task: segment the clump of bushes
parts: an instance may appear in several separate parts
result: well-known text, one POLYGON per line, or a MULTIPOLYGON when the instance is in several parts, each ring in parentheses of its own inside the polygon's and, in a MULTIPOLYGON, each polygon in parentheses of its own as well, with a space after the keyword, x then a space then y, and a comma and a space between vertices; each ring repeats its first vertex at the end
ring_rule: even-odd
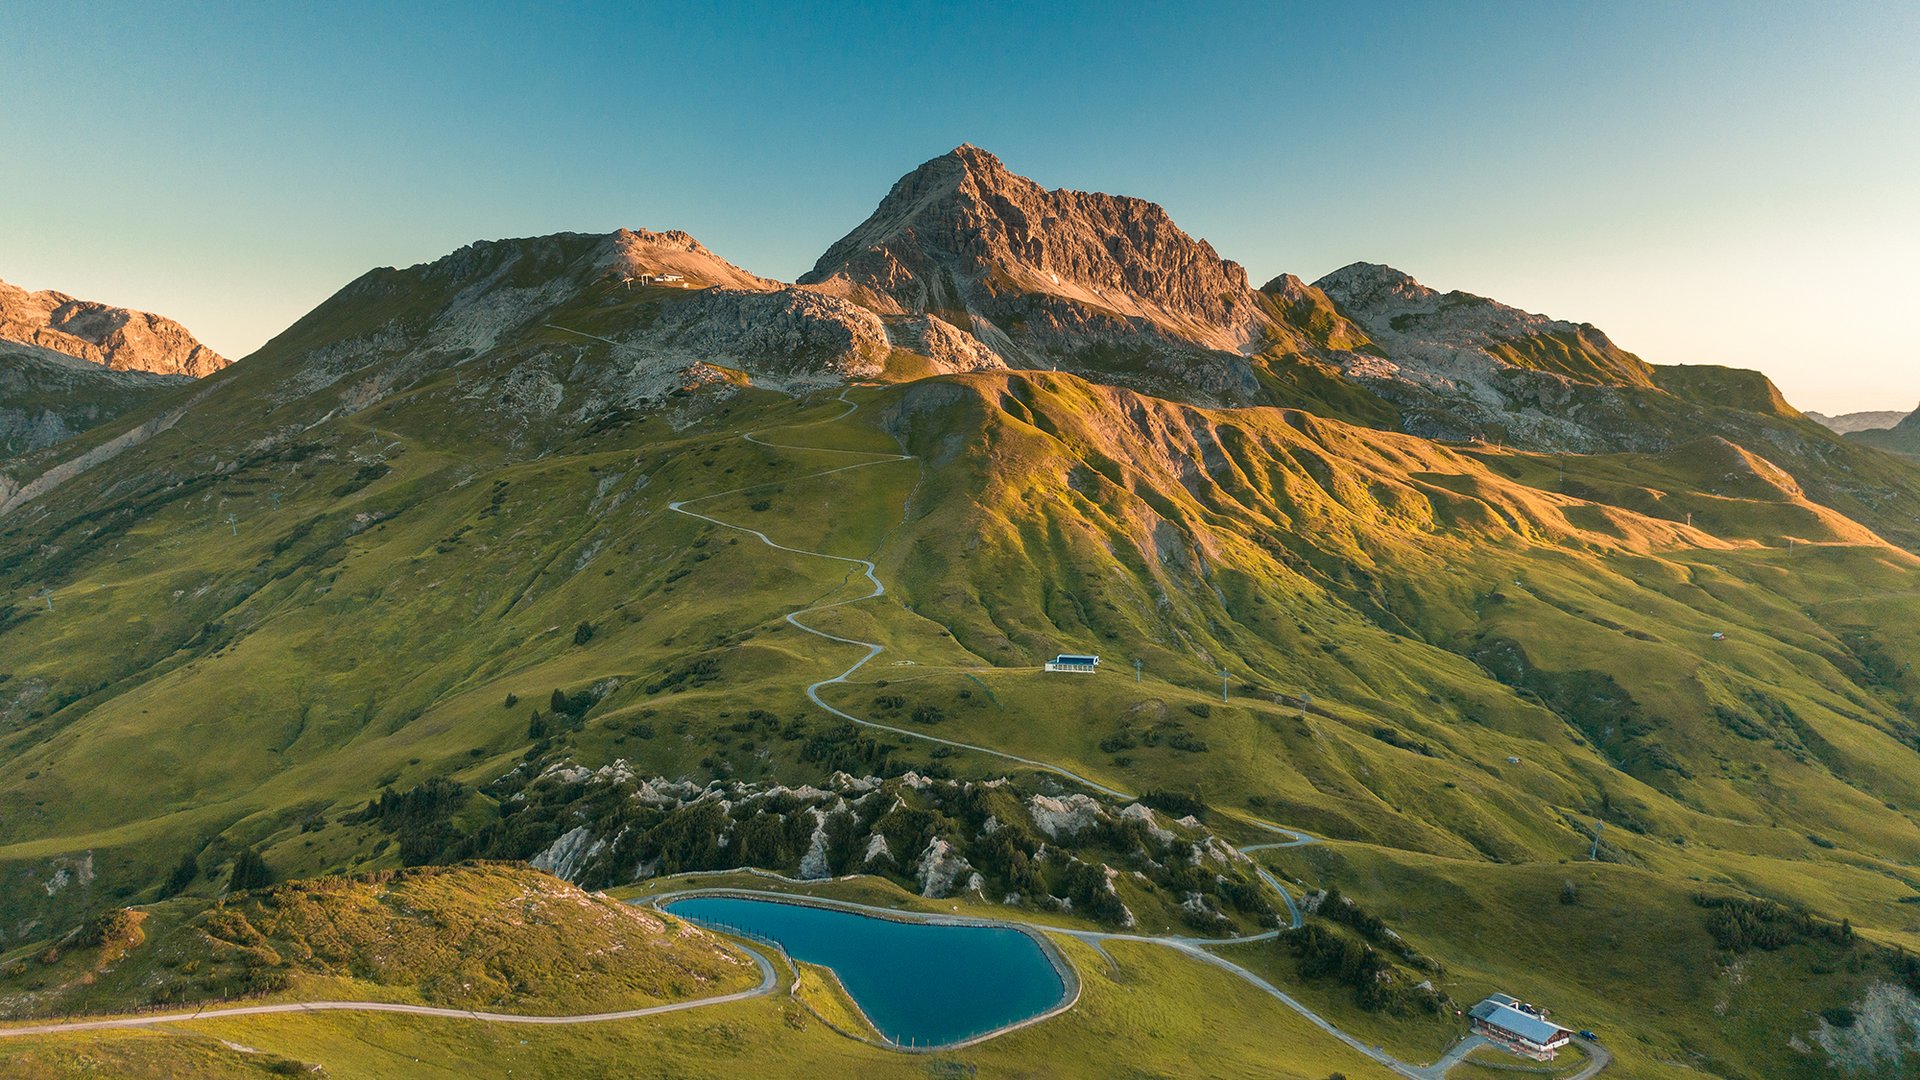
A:
POLYGON ((1755 949, 1770 951, 1815 940, 1823 940, 1836 945, 1851 946, 1856 936, 1849 919, 1834 924, 1803 909, 1791 908, 1770 900, 1697 894, 1693 898, 1696 905, 1707 909, 1706 928, 1720 948, 1735 954, 1755 949))
POLYGON ((272 883, 274 875, 261 855, 253 847, 245 847, 236 854, 229 878, 229 891, 238 892, 262 888, 272 883))
POLYGON ((1445 1003, 1441 995, 1427 986, 1413 984, 1383 955, 1371 945, 1353 941, 1312 923, 1282 933, 1280 941, 1297 958, 1299 974, 1306 979, 1331 979, 1353 990, 1356 1005, 1367 1011, 1402 1015, 1439 1015, 1445 1003))

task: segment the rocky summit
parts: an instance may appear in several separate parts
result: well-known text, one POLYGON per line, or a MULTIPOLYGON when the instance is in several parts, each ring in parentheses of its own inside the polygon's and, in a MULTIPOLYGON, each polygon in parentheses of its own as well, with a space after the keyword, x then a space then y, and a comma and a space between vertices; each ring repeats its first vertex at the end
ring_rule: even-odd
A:
POLYGON ((183 326, 163 316, 75 298, 56 291, 29 292, 0 280, 0 340, 35 346, 115 370, 204 377, 227 366, 231 362, 200 343, 183 326))
POLYGON ((927 162, 898 181, 869 218, 826 251, 803 283, 841 282, 910 314, 934 314, 973 332, 1008 358, 1021 359, 1069 348, 1085 338, 1148 331, 1179 342, 1228 351, 1254 351, 1266 343, 1266 321, 1243 269, 1177 227, 1163 208, 1146 200, 1062 189, 1051 191, 1008 170, 996 156, 969 144, 927 162))

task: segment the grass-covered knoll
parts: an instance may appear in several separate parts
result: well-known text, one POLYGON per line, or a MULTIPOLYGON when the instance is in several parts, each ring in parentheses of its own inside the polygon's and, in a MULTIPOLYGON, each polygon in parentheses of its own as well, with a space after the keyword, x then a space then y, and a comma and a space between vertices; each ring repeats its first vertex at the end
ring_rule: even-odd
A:
POLYGON ((830 967, 795 961, 795 979, 792 989, 793 996, 822 1023, 850 1037, 878 1041, 883 1038, 847 991, 837 975, 830 967))
POLYGON ((563 1014, 626 1009, 733 992, 755 984, 756 965, 721 939, 677 920, 593 895, 543 873, 508 865, 468 864, 456 867, 412 869, 360 877, 296 881, 231 895, 196 912, 183 902, 101 915, 83 932, 50 947, 0 957, 0 999, 12 1017, 67 1015, 263 995, 300 999, 383 1000, 489 1010, 563 1014))

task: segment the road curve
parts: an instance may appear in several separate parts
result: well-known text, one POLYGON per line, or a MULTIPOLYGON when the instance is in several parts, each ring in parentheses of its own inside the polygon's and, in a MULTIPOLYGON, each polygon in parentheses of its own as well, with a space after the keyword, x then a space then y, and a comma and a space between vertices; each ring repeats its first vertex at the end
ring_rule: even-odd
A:
POLYGON ((758 950, 735 941, 737 945, 753 959, 762 977, 754 988, 717 996, 676 1002, 631 1010, 559 1016, 504 1013, 383 1002, 333 1001, 279 1003, 85 1021, 58 1022, 25 1026, 0 1027, 0 1038, 69 1033, 80 1031, 133 1028, 188 1021, 285 1013, 339 1011, 382 1012, 499 1023, 535 1025, 573 1025, 627 1020, 737 1002, 767 995, 775 990, 778 980, 773 964, 758 950))

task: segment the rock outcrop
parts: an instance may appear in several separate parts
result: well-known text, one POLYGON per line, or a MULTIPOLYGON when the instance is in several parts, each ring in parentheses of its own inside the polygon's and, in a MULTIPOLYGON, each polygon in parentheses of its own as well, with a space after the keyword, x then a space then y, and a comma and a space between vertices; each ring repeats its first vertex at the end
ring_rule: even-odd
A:
POLYGON ((0 460, 53 446, 81 432, 146 405, 190 380, 185 376, 156 375, 142 371, 118 371, 37 346, 0 342, 0 460))
POLYGON ((1603 385, 1652 387, 1653 371, 1646 363, 1618 348, 1597 328, 1533 314, 1475 295, 1457 291, 1442 293, 1389 266, 1357 262, 1330 273, 1314 283, 1379 346, 1402 377, 1497 404, 1505 398, 1497 377, 1514 369, 1543 373, 1572 381, 1603 385))
POLYGON ((202 377, 225 367, 231 362, 203 345, 176 321, 153 314, 80 299, 55 291, 30 292, 0 280, 0 340, 30 345, 115 370, 202 377))

